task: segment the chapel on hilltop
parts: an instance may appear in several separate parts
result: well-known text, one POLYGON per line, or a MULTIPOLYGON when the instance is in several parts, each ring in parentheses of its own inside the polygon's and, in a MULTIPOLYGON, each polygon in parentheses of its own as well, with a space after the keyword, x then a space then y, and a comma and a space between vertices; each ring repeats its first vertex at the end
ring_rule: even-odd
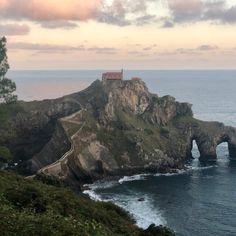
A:
MULTIPOLYGON (((120 81, 124 80, 123 70, 122 68, 121 72, 106 72, 102 74, 102 81, 120 81)), ((139 77, 133 77, 129 80, 132 81, 141 81, 143 80, 139 77)))
POLYGON ((122 68, 121 72, 107 72, 102 74, 102 79, 103 81, 112 80, 123 80, 123 70, 122 68))

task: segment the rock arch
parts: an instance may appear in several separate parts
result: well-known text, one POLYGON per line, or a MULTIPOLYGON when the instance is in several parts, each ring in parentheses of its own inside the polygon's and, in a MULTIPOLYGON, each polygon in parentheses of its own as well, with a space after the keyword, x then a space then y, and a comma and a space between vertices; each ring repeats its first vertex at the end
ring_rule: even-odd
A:
POLYGON ((199 150, 200 154, 200 159, 203 160, 214 160, 217 158, 217 154, 216 150, 218 145, 225 142, 228 143, 229 156, 232 158, 236 158, 236 129, 232 127, 224 126, 223 124, 216 122, 215 123, 211 122, 210 125, 199 126, 196 128, 191 129, 191 135, 189 139, 189 145, 188 143, 189 148, 187 152, 188 156, 192 157, 192 153, 191 153, 193 146, 192 142, 195 140, 199 150))

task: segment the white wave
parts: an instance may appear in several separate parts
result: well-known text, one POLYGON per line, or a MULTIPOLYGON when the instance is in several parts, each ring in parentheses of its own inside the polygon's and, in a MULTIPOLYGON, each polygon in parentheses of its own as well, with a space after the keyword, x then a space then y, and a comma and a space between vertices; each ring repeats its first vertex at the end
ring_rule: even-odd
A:
POLYGON ((143 195, 139 196, 139 193, 133 193, 130 195, 124 195, 122 194, 114 195, 108 199, 103 200, 106 201, 110 201, 129 212, 136 222, 136 226, 137 225, 142 228, 145 229, 151 224, 160 225, 167 225, 166 221, 162 215, 162 214, 156 205, 153 204, 151 198, 146 195, 143 195), (143 197, 143 201, 138 200, 143 197))
POLYGON ((188 170, 186 171, 192 171, 190 170, 195 171, 209 169, 216 167, 216 165, 211 165, 209 166, 188 166, 188 170))
POLYGON ((104 199, 101 194, 97 194, 95 190, 102 189, 107 189, 126 182, 145 180, 147 176, 164 176, 168 177, 170 176, 186 174, 192 171, 200 171, 205 169, 209 169, 215 167, 215 165, 207 166, 197 166, 197 162, 192 165, 186 165, 184 169, 176 170, 176 173, 166 173, 148 174, 144 174, 129 176, 125 176, 117 181, 98 181, 92 184, 83 185, 89 189, 82 192, 88 195, 92 200, 99 201, 103 201, 105 202, 110 201, 124 209, 130 213, 136 221, 136 224, 140 227, 146 229, 150 224, 163 225, 167 225, 166 221, 156 205, 152 203, 152 199, 147 195, 143 196, 144 195, 138 195, 141 193, 134 193, 123 195, 125 194, 115 194, 108 196, 104 199), (143 201, 139 201, 140 198, 143 198, 143 201))
POLYGON ((85 184, 84 187, 85 187, 92 190, 101 189, 105 189, 113 187, 119 184, 118 183, 117 181, 97 181, 92 184, 85 184))
POLYGON ((149 175, 150 174, 139 174, 141 175, 126 176, 125 176, 117 181, 121 184, 124 182, 128 182, 140 180, 145 180, 145 177, 149 175))
POLYGON ((178 169, 180 170, 176 170, 176 172, 170 173, 158 173, 153 175, 157 177, 160 176, 168 176, 166 177, 171 176, 183 174, 185 174, 187 170, 185 169, 178 169))
POLYGON ((136 221, 136 224, 140 227, 144 229, 148 228, 150 224, 161 225, 166 225, 166 220, 165 220, 157 206, 153 204, 152 203, 151 199, 146 196, 144 196, 144 201, 138 201, 138 199, 131 199, 131 200, 127 202, 126 206, 122 206, 131 213, 136 221))
MULTIPOLYGON (((146 195, 141 195, 140 197, 139 193, 133 193, 130 195, 119 194, 115 194, 106 199, 102 198, 102 196, 96 193, 95 190, 87 190, 83 191, 83 193, 88 195, 92 200, 97 201, 103 201, 105 202, 110 201, 129 212, 131 215, 135 220, 137 225, 142 228, 145 229, 151 224, 162 225, 166 225, 166 221, 159 210, 158 210, 157 206, 152 203, 151 198, 150 198, 146 195), (142 202, 139 198, 143 198, 142 202)), ((91 185, 88 186, 91 187, 91 185)))
POLYGON ((160 176, 164 176, 168 177, 177 175, 186 174, 191 171, 198 171, 212 168, 216 167, 216 165, 206 166, 195 166, 187 165, 186 164, 185 169, 177 169, 176 172, 170 173, 166 173, 146 174, 142 174, 129 176, 125 176, 117 181, 97 181, 92 184, 86 184, 83 186, 87 188, 90 189, 85 191, 87 191, 92 190, 90 191, 94 191, 98 189, 106 189, 111 188, 119 184, 124 184, 122 183, 136 181, 145 180, 147 176, 154 176, 158 177, 160 176))
POLYGON ((94 192, 96 191, 90 190, 85 190, 82 192, 90 197, 90 199, 91 199, 95 201, 102 201, 102 200, 99 195, 94 192))
POLYGON ((186 174, 192 171, 198 171, 208 169, 214 168, 215 166, 216 165, 213 165, 209 166, 185 166, 185 169, 180 169, 175 171, 177 172, 171 173, 158 173, 153 175, 157 177, 161 176, 165 176, 168 177, 178 175, 186 174))

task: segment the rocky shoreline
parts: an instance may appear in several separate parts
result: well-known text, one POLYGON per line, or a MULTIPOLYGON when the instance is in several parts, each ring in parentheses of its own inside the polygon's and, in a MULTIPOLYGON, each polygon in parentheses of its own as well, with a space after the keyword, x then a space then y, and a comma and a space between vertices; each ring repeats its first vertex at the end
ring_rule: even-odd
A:
POLYGON ((193 157, 191 153, 193 139, 197 143, 202 160, 216 160, 216 146, 223 142, 228 142, 230 155, 234 156, 236 152, 236 128, 228 127, 218 122, 206 122, 194 119, 191 104, 178 102, 171 96, 160 97, 149 92, 143 81, 101 81, 97 80, 84 90, 58 99, 18 103, 19 108, 17 113, 9 119, 10 126, 13 131, 13 135, 2 138, 1 145, 8 147, 14 156, 14 161, 17 165, 17 169, 21 174, 32 175, 39 173, 56 176, 67 183, 74 185, 80 185, 109 177, 130 175, 151 172, 166 172, 184 168, 184 164, 193 157))

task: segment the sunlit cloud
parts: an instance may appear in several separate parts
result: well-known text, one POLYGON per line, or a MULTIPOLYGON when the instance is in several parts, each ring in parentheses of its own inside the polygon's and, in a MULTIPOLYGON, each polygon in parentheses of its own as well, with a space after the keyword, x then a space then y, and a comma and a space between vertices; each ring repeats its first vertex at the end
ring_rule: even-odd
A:
POLYGON ((232 24, 236 23, 236 4, 228 6, 226 0, 217 0, 213 1, 205 0, 138 0, 114 0, 110 1, 106 0, 91 0, 87 1, 81 0, 69 0, 65 1, 53 0, 0 0, 0 18, 12 20, 29 20, 41 24, 41 26, 52 29, 57 28, 64 28, 69 29, 77 27, 77 23, 89 20, 108 24, 121 26, 136 25, 141 26, 154 23, 165 28, 170 28, 177 24, 188 23, 192 23, 200 21, 209 21, 219 23, 225 23, 232 24), (164 1, 167 14, 164 16, 160 13, 164 10, 161 5, 164 1))
POLYGON ((217 0, 213 1, 201 0, 167 0, 169 6, 170 12, 170 16, 166 18, 166 20, 164 23, 164 27, 172 27, 176 24, 183 23, 192 23, 205 21, 209 21, 214 23, 229 24, 236 24, 236 4, 229 7, 227 5, 227 0, 217 0))
POLYGON ((9 36, 18 35, 25 35, 29 33, 30 31, 30 29, 28 25, 24 24, 10 23, 12 24, 0 24, 0 34, 3 35, 9 36))
POLYGON ((99 54, 115 54, 117 53, 117 49, 116 48, 108 47, 85 47, 84 45, 74 46, 63 45, 51 44, 42 44, 34 43, 16 42, 10 42, 8 45, 9 49, 12 50, 22 50, 37 51, 37 53, 49 53, 53 54, 71 52, 85 52, 85 51, 94 53, 99 54))
POLYGON ((49 21, 41 22, 41 26, 45 28, 52 29, 62 28, 63 29, 73 29, 78 27, 78 24, 74 22, 61 20, 57 20, 59 21, 49 21))
POLYGON ((236 2, 232 0, 113 0, 69 0, 65 1, 59 0, 0 0, 0 35, 8 35, 8 51, 11 68, 31 68, 44 67, 48 68, 52 66, 60 68, 93 68, 99 66, 103 68, 107 66, 117 68, 129 66, 136 67, 136 63, 142 68, 154 68, 158 66, 171 67, 180 66, 180 57, 184 68, 188 63, 188 59, 199 66, 214 66, 214 61, 222 62, 222 67, 236 67, 230 61, 235 59, 236 20, 236 2))
MULTIPOLYGON (((65 1, 51 0, 0 0, 0 15, 2 19, 21 20, 28 20, 40 23, 45 27, 45 22, 53 22, 58 21, 62 22, 71 21, 85 21, 96 17, 97 14, 102 5, 102 0, 91 0, 87 1, 81 0, 69 0, 65 1)), ((65 24, 62 25, 64 28, 65 24)))
POLYGON ((84 46, 82 45, 76 47, 64 45, 49 44, 45 44, 29 43, 20 42, 16 42, 14 43, 8 43, 8 47, 11 49, 29 50, 46 51, 66 51, 81 51, 85 50, 84 46))

